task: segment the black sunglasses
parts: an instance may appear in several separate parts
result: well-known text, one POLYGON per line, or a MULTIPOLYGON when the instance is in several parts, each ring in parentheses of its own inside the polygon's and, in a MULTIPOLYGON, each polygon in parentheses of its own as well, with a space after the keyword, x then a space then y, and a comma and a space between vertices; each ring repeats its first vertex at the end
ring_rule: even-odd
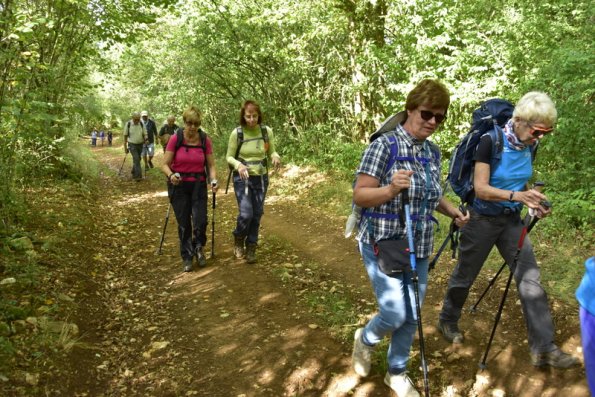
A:
POLYGON ((434 118, 436 123, 438 124, 442 123, 445 119, 446 115, 438 113, 434 113, 430 111, 426 110, 420 110, 420 114, 422 119, 426 121, 430 121, 433 117, 434 118))

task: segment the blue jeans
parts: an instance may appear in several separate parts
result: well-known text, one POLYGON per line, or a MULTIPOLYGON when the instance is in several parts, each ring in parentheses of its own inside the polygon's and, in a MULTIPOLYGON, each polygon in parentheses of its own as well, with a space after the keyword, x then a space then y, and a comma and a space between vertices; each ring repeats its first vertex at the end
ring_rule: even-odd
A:
POLYGON ((245 244, 256 244, 258 241, 258 237, 261 219, 264 212, 264 203, 266 194, 268 187, 268 175, 256 176, 250 176, 247 181, 242 180, 237 173, 234 173, 233 179, 234 185, 234 189, 239 209, 236 228, 233 232, 234 236, 245 238, 245 244))
MULTIPOLYGON (((417 328, 417 318, 414 288, 410 272, 391 277, 383 273, 379 268, 377 258, 374 253, 373 245, 359 242, 359 247, 362 258, 374 290, 378 305, 379 311, 366 325, 363 332, 363 342, 368 345, 376 345, 388 334, 391 338, 387 358, 390 373, 400 373, 406 368, 409 358, 411 348, 417 328)), ((420 306, 421 307, 426 293, 428 278, 428 258, 417 258, 417 265, 420 306)))
POLYGON ((133 179, 142 179, 141 158, 141 153, 143 149, 143 144, 136 144, 128 142, 128 149, 131 154, 133 161, 132 173, 133 179))

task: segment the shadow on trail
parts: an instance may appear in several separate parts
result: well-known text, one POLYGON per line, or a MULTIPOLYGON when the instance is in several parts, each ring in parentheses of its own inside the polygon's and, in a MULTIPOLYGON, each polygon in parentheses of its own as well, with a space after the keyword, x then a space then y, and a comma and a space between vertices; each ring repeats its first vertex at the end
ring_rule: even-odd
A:
MULTIPOLYGON (((137 183, 129 179, 130 163, 125 164, 121 179, 116 176, 124 153, 94 150, 107 166, 104 193, 115 205, 108 215, 112 225, 121 225, 120 246, 122 255, 110 264, 111 279, 119 279, 118 288, 110 297, 111 316, 107 321, 117 324, 106 338, 121 347, 108 366, 112 373, 106 395, 117 395, 125 390, 127 395, 178 396, 387 396, 390 390, 383 384, 383 364, 374 363, 370 377, 361 380, 350 369, 351 342, 339 342, 297 297, 294 290, 285 286, 275 272, 282 263, 297 257, 297 261, 318 263, 328 282, 338 282, 345 296, 365 315, 372 314, 376 307, 358 303, 374 301, 370 285, 353 241, 343 239, 342 220, 331 217, 316 208, 305 209, 293 203, 276 200, 272 189, 262 222, 262 246, 258 251, 258 264, 250 265, 232 258, 232 231, 236 214, 234 194, 217 193, 216 254, 204 269, 182 274, 174 212, 170 216, 161 256, 155 255, 168 205, 165 189, 165 178, 158 168, 163 154, 157 153, 155 160, 156 168, 149 171, 147 179, 137 183), (279 247, 271 242, 276 239, 284 242, 279 247)), ((476 315, 464 314, 460 322, 466 338, 465 345, 452 345, 444 341, 435 326, 452 261, 441 265, 432 272, 423 314, 432 395, 588 396, 583 368, 561 371, 536 369, 530 365, 524 325, 515 292, 509 297, 488 361, 488 369, 480 372, 478 368, 493 321, 493 312, 501 293, 498 287, 485 300, 476 315)), ((557 320, 570 321, 573 326, 559 327, 557 339, 561 346, 575 353, 580 343, 575 316, 561 309, 553 313, 557 320)), ((411 370, 414 380, 421 391, 418 346, 414 343, 411 370)), ((487 276, 482 275, 469 298, 471 303, 486 284, 487 276)), ((344 324, 351 331, 359 324, 344 324)), ((209 202, 209 240, 211 207, 209 202)), ((283 181, 276 177, 272 185, 283 181)), ((207 241, 207 258, 211 248, 207 241)))

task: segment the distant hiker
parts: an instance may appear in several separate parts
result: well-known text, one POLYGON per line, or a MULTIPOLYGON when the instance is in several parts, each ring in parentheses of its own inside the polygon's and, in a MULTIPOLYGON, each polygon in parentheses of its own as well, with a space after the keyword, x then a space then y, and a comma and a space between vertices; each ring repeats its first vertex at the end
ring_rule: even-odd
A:
POLYGON ((147 142, 148 137, 143 124, 140 120, 141 116, 138 112, 134 112, 131 117, 133 117, 125 125, 123 134, 124 140, 124 145, 125 153, 131 152, 133 160, 132 176, 134 180, 138 182, 142 179, 142 172, 140 160, 143 147, 147 142))
POLYGON ((592 395, 595 395, 595 293, 595 255, 585 262, 585 266, 586 270, 579 287, 576 292, 576 296, 580 306, 580 313, 581 335, 583 349, 584 363, 589 387, 592 395))
POLYGON ((104 144, 105 136, 105 132, 102 128, 99 133, 99 136, 101 141, 101 145, 103 148, 104 144))
POLYGON ((171 115, 167 117, 167 122, 161 128, 159 132, 159 136, 160 142, 163 148, 164 153, 165 153, 168 141, 173 134, 177 131, 178 127, 175 122, 175 116, 171 115))
POLYGON ((210 181, 211 191, 216 192, 218 187, 216 176, 215 160, 213 154, 212 141, 201 128, 201 114, 197 107, 191 106, 183 112, 184 129, 179 129, 169 140, 164 157, 162 170, 168 178, 168 194, 177 220, 180 243, 180 252, 183 262, 183 269, 186 273, 192 270, 192 261, 195 256, 199 267, 206 267, 206 260, 203 249, 206 243, 207 237, 206 232, 208 220, 207 215, 208 202, 207 181, 210 181))
POLYGON ((145 169, 154 168, 152 161, 155 153, 155 141, 157 137, 157 128, 155 122, 149 118, 149 113, 146 111, 142 111, 141 114, 142 121, 145 127, 147 134, 148 138, 148 142, 143 146, 142 155, 144 161, 145 169))
POLYGON ((98 133, 96 128, 94 128, 91 134, 91 146, 94 146, 95 148, 97 141, 98 133))
MULTIPOLYGON (((515 108, 511 118, 503 127, 503 149, 497 166, 491 169, 491 158, 493 154, 491 134, 483 135, 475 153, 474 184, 475 198, 470 209, 472 220, 460 231, 459 260, 451 275, 437 326, 448 341, 462 343, 465 337, 458 327, 458 321, 470 289, 494 245, 510 267, 518 247, 523 226, 520 213, 524 205, 537 212, 539 218, 550 215, 551 209, 543 205, 546 196, 535 189, 525 189, 533 173, 531 147, 553 130, 557 117, 555 105, 546 94, 539 92, 529 92, 521 98, 515 108)), ((531 363, 539 367, 547 365, 558 368, 567 368, 578 363, 577 359, 559 349, 554 343, 554 327, 546 293, 540 283, 540 270, 537 264, 529 236, 525 236, 516 267, 513 271, 527 328, 531 363)))
POLYGON ((387 275, 380 267, 378 252, 379 243, 384 240, 400 240, 407 248, 407 232, 403 214, 403 194, 408 194, 412 211, 417 270, 419 281, 419 304, 423 303, 428 281, 429 256, 432 252, 433 236, 436 220, 432 215, 434 210, 454 219, 457 225, 462 226, 469 218, 444 198, 441 190, 440 155, 438 147, 427 139, 435 132, 446 116, 450 101, 448 89, 440 81, 427 79, 422 81, 408 94, 405 105, 404 121, 393 130, 378 136, 365 150, 360 164, 356 172, 357 177, 353 191, 354 205, 364 208, 357 238, 360 252, 376 297, 379 311, 364 327, 355 331, 352 358, 352 365, 357 375, 366 376, 370 373, 373 349, 386 336, 391 337, 387 357, 388 369, 383 382, 400 396, 419 396, 407 374, 407 365, 417 326, 416 304, 409 263, 409 256, 405 255, 406 266, 387 275))
POLYGON ((108 130, 107 135, 108 142, 108 146, 112 146, 113 136, 113 134, 111 130, 108 130))
POLYGON ((275 148, 273 132, 271 128, 262 124, 263 116, 259 105, 255 101, 247 100, 241 108, 239 120, 240 126, 233 130, 229 138, 226 157, 228 163, 233 172, 233 181, 235 194, 239 209, 236 227, 233 233, 235 242, 234 249, 234 256, 239 259, 245 256, 248 263, 253 263, 257 260, 255 254, 259 236, 260 221, 264 210, 264 203, 269 181, 268 176, 268 157, 276 169, 281 165, 280 157, 275 148))

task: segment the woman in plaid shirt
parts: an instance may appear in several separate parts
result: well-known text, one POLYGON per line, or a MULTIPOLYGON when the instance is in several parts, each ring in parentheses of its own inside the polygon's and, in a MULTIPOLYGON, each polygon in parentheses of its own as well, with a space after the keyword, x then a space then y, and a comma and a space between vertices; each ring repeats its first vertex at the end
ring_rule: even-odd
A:
POLYGON ((410 273, 404 272, 388 276, 379 269, 375 248, 375 242, 386 239, 407 239, 405 222, 399 214, 403 207, 401 193, 406 191, 409 196, 412 215, 419 282, 420 306, 425 296, 428 277, 428 258, 432 251, 434 225, 436 221, 432 214, 435 210, 454 219, 459 228, 469 220, 469 215, 463 213, 443 197, 440 182, 440 154, 436 145, 427 140, 445 119, 450 101, 448 90, 440 81, 427 79, 420 82, 408 95, 405 106, 406 110, 405 121, 394 130, 380 136, 367 147, 357 170, 357 178, 353 193, 355 205, 368 209, 364 213, 357 238, 361 255, 377 299, 379 311, 366 325, 355 332, 352 360, 354 369, 359 376, 367 376, 370 371, 372 353, 375 345, 389 334, 391 339, 387 355, 388 369, 384 382, 400 396, 420 396, 407 375, 406 370, 417 324, 413 286, 410 273), (391 140, 397 142, 397 160, 391 159, 391 140))

